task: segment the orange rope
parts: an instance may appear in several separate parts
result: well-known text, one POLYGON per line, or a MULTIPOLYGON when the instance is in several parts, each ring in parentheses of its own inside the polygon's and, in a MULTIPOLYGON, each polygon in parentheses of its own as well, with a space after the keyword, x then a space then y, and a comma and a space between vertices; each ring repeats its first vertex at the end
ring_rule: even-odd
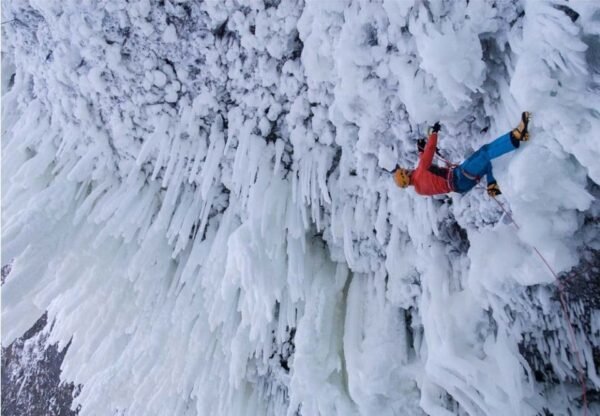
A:
MULTIPOLYGON (((557 274, 546 259, 536 247, 532 245, 532 247, 539 257, 550 271, 556 280, 557 285, 559 289, 559 296, 564 315, 568 325, 571 346, 571 350, 574 351, 576 359, 577 370, 579 374, 579 378, 582 388, 582 396, 584 412, 584 416, 588 416, 587 389, 585 375, 579 350, 577 346, 575 334, 568 309, 564 293, 564 288, 557 274)), ((494 197, 491 198, 497 203, 517 229, 520 230, 520 227, 501 202, 494 197)))
MULTIPOLYGON (((582 397, 584 413, 584 416, 588 416, 587 390, 585 373, 584 372, 580 353, 577 347, 576 338, 568 309, 563 286, 557 274, 546 259, 536 247, 532 246, 533 249, 554 277, 559 289, 559 296, 562 309, 568 325, 569 339, 571 349, 574 353, 576 360, 576 365, 582 389, 582 397)), ((501 202, 496 199, 496 197, 491 197, 493 199, 507 216, 515 227, 520 231, 520 227, 501 202)), ((456 167, 458 165, 451 162, 438 154, 434 154, 436 157, 445 162, 448 167, 456 167)), ((482 188, 484 186, 480 184, 482 188)))

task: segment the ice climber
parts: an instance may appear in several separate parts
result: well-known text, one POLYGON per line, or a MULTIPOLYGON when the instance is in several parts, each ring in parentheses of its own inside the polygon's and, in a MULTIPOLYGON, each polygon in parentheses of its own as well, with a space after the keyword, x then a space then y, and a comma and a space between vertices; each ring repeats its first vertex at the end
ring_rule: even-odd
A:
POLYGON ((451 192, 465 193, 471 190, 485 175, 487 182, 487 193, 493 197, 502 194, 492 172, 491 160, 511 151, 519 147, 521 142, 529 140, 528 125, 530 118, 530 112, 523 112, 519 125, 511 131, 499 137, 492 142, 483 146, 458 166, 440 167, 433 164, 433 157, 437 150, 438 133, 441 128, 439 122, 434 123, 426 145, 424 139, 418 141, 418 146, 420 153, 419 162, 417 168, 413 170, 405 169, 397 166, 393 172, 394 181, 399 187, 404 188, 413 185, 417 193, 423 195, 430 195, 443 194, 451 192))

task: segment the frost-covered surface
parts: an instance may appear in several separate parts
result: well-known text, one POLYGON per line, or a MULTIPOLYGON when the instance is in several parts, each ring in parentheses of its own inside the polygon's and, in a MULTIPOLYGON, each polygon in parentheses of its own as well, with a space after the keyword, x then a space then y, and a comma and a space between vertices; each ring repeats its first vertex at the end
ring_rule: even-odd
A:
POLYGON ((571 271, 567 297, 586 380, 590 413, 598 412, 600 319, 598 296, 600 145, 600 8, 594 1, 531 0, 433 1, 296 1, 109 1, 3 0, 2 111, 2 262, 12 261, 12 272, 2 289, 2 341, 4 346, 23 334, 46 310, 54 323, 48 343, 70 344, 62 368, 62 379, 82 385, 79 414, 278 415, 426 414, 430 415, 581 414, 581 391, 575 357, 553 277, 533 251, 536 246, 558 273, 571 271), (535 112, 531 142, 494 163, 496 177, 519 227, 518 231, 480 188, 464 196, 428 199, 395 187, 387 169, 416 162, 415 141, 435 119, 443 123, 439 149, 455 162, 514 126, 523 108, 535 112))

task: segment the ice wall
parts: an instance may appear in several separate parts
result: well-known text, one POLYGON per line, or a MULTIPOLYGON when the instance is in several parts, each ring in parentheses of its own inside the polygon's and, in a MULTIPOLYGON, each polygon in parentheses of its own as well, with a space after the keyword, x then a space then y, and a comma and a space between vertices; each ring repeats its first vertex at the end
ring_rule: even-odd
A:
POLYGON ((71 343, 63 364, 63 379, 83 386, 75 402, 84 414, 281 414, 326 415, 379 414, 484 415, 581 412, 582 402, 575 355, 553 277, 535 254, 534 246, 559 274, 572 270, 568 296, 592 411, 600 411, 592 392, 600 387, 596 372, 600 343, 599 298, 579 296, 597 289, 600 141, 594 136, 600 127, 600 7, 588 1, 298 1, 294 0, 197 2, 175 1, 94 2, 26 0, 2 3, 2 264, 12 263, 12 271, 2 289, 2 345, 22 335, 46 310, 53 325, 48 342, 71 343), (442 121, 440 150, 446 158, 457 162, 481 145, 514 127, 523 109, 534 111, 531 142, 493 164, 504 204, 519 225, 519 230, 481 188, 463 196, 427 198, 396 188, 388 172, 398 163, 409 166, 416 162, 416 141, 433 121, 442 121))

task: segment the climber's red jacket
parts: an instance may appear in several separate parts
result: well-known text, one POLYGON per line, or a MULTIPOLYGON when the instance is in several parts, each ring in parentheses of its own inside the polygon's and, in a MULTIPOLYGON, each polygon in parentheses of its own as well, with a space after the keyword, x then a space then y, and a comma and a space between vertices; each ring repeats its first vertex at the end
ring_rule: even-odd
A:
POLYGON ((410 182, 414 187, 417 193, 423 195, 429 195, 444 194, 453 191, 453 169, 441 168, 432 164, 437 145, 437 140, 438 136, 435 132, 430 134, 428 141, 423 152, 420 156, 420 159, 417 167, 412 173, 410 182))

